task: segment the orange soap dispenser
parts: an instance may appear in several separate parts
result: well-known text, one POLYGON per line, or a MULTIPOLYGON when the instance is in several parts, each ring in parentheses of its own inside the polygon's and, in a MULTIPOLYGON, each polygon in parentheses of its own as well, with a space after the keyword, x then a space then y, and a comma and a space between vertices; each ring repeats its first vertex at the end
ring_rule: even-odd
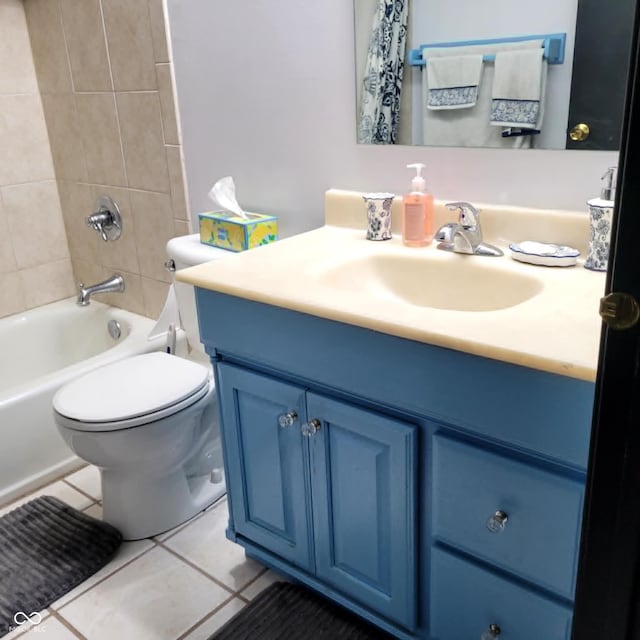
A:
POLYGON ((425 166, 421 163, 407 164, 407 168, 416 169, 416 174, 411 181, 411 192, 403 197, 402 228, 402 237, 405 245, 413 247, 425 246, 431 243, 434 235, 433 222, 433 195, 426 192, 426 182, 421 173, 425 166))

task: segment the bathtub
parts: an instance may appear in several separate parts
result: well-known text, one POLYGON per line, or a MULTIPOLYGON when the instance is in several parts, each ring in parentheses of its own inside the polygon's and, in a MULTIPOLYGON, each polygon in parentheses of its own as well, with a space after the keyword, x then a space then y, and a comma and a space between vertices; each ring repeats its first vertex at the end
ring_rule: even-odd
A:
MULTIPOLYGON (((57 389, 74 378, 96 367, 136 354, 165 349, 166 333, 154 338, 148 338, 156 323, 151 319, 94 301, 88 307, 78 307, 72 298, 0 319, 0 506, 82 465, 81 461, 69 450, 58 433, 52 414, 52 399, 57 389), (121 336, 113 339, 106 326, 112 318, 120 324, 121 336)), ((180 331, 178 337, 178 349, 185 349, 184 334, 180 331)))

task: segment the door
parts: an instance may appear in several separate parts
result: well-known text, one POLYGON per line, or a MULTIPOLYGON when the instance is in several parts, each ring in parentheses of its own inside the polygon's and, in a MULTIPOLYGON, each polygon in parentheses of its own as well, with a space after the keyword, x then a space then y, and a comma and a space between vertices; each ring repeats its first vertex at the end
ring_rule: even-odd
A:
POLYGON ((300 427, 304 419, 304 389, 224 363, 218 363, 218 382, 223 433, 226 452, 227 485, 233 507, 232 517, 237 533, 306 570, 312 570, 308 473, 300 427))
MULTIPOLYGON (((627 640, 640 637, 639 611, 640 509, 640 326, 636 324, 626 330, 618 330, 603 325, 592 428, 591 447, 573 630, 573 640, 627 640)), ((627 93, 619 167, 618 190, 606 291, 626 292, 640 302, 640 160, 640 52, 638 44, 638 16, 636 12, 629 85, 627 93)))
POLYGON ((312 393, 307 393, 307 409, 310 422, 316 419, 320 430, 309 436, 315 541, 316 574, 321 579, 379 613, 409 629, 416 625, 416 536, 417 502, 415 496, 417 480, 415 426, 312 393))
POLYGON ((574 141, 567 135, 566 149, 619 150, 620 144, 624 99, 627 77, 628 59, 632 36, 635 0, 617 0, 610 2, 599 0, 579 0, 578 4, 568 130, 581 123, 587 124, 590 130, 587 138, 574 141), (616 42, 616 46, 607 46, 605 41, 616 42))

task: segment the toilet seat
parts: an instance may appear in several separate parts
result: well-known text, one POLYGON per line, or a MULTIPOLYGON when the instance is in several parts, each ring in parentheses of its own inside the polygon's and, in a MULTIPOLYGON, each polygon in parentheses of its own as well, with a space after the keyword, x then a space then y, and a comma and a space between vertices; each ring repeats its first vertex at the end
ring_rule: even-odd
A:
POLYGON ((98 368, 62 387, 54 396, 53 407, 58 416, 64 419, 65 426, 82 431, 109 431, 135 427, 172 415, 196 402, 208 393, 213 383, 205 366, 159 351, 129 358, 98 368))

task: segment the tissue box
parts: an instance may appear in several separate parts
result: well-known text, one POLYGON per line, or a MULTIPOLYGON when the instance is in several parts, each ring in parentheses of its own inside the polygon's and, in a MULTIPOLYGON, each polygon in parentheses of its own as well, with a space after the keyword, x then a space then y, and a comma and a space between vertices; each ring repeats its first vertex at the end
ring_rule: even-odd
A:
POLYGON ((242 251, 273 242, 277 239, 277 218, 272 215, 249 213, 245 219, 228 212, 208 212, 199 214, 200 241, 202 243, 237 252, 242 251))

